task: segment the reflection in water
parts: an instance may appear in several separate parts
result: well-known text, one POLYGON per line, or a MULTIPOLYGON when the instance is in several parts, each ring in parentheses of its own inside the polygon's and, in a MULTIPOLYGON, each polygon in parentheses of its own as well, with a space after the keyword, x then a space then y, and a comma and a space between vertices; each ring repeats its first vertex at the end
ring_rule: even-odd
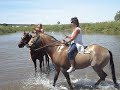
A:
MULTIPOLYGON (((19 49, 17 45, 20 40, 22 33, 16 33, 12 34, 6 35, 1 35, 0 38, 0 90, 49 90, 60 90, 60 89, 64 90, 68 90, 69 87, 68 86, 64 76, 60 72, 60 75, 55 87, 52 86, 54 73, 53 65, 51 63, 50 65, 51 69, 49 74, 43 73, 39 73, 37 77, 35 79, 34 74, 34 67, 32 61, 29 61, 29 49, 25 47, 26 48, 19 49)), ((99 44, 107 48, 112 51, 113 54, 116 71, 116 73, 118 81, 120 80, 120 67, 119 63, 120 63, 119 57, 120 59, 120 36, 110 35, 83 35, 83 41, 85 45, 92 44, 99 44)), ((74 73, 70 74, 70 76, 72 80, 72 82, 76 90, 83 89, 94 89, 94 84, 98 79, 98 78, 97 74, 93 71, 91 67, 89 67, 84 69, 78 70, 77 69, 74 73)), ((105 71, 108 75, 106 80, 107 81, 100 84, 99 87, 101 89, 107 90, 114 89, 112 79, 111 81, 111 76, 110 72, 109 65, 105 68, 105 71)), ((49 34, 53 36, 59 40, 61 40, 63 39, 65 34, 70 34, 66 32, 63 34, 60 32, 56 32, 52 33, 50 32, 46 32, 49 34)))

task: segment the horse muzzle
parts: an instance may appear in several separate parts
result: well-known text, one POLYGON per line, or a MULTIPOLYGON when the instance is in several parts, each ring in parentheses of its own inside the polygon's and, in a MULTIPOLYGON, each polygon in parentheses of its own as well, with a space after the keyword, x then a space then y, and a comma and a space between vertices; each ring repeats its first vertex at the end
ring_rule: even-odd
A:
POLYGON ((18 44, 19 49, 20 48, 23 48, 25 46, 21 44, 18 44))
POLYGON ((27 44, 27 47, 29 48, 33 47, 29 44, 27 44))

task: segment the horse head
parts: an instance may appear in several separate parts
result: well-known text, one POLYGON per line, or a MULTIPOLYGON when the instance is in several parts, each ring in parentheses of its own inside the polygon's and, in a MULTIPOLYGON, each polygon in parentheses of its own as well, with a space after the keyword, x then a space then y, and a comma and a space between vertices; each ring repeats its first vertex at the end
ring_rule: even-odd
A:
POLYGON ((41 35, 35 35, 37 36, 32 36, 31 40, 28 42, 28 47, 32 49, 36 49, 42 47, 42 42, 40 36, 41 35))
POLYGON ((21 48, 22 48, 26 45, 27 45, 30 40, 32 37, 33 36, 28 33, 24 31, 23 36, 21 38, 20 42, 18 43, 18 47, 21 48))

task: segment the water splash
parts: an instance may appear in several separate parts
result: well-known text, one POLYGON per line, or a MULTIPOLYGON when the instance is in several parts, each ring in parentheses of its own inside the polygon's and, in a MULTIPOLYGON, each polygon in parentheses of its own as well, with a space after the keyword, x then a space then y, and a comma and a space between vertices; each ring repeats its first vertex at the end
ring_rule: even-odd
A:
MULTIPOLYGON (((95 82, 98 80, 93 80, 86 78, 80 78, 82 79, 77 79, 73 80, 74 87, 76 90, 85 89, 85 90, 88 89, 86 90, 90 89, 95 90, 93 89, 97 90, 95 89, 106 90, 117 90, 117 88, 115 88, 113 83, 111 79, 107 79, 107 81, 104 81, 99 84, 97 88, 95 85, 95 82)), ((119 82, 120 84, 120 81, 118 81, 119 82)))
MULTIPOLYGON (((58 80, 55 87, 52 86, 53 80, 54 79, 50 79, 47 75, 48 74, 40 73, 35 77, 34 78, 34 74, 30 75, 30 77, 26 80, 23 81, 23 90, 69 90, 69 87, 67 83, 65 78, 61 80, 58 80)), ((97 80, 89 79, 88 77, 84 77, 83 79, 83 77, 79 79, 76 79, 76 77, 72 76, 71 75, 72 79, 71 77, 72 84, 75 90, 87 90, 91 89, 92 90, 96 90, 96 87, 94 85, 97 80)), ((106 81, 100 83, 100 84, 97 88, 97 89, 104 90, 116 90, 118 89, 114 88, 114 84, 113 84, 112 80, 107 78, 106 81)), ((118 81, 119 82, 120 84, 120 81, 118 81)))
POLYGON ((26 89, 29 90, 34 90, 35 87, 35 90, 59 90, 63 89, 61 90, 66 90, 66 88, 62 86, 58 87, 53 87, 52 85, 53 81, 48 78, 47 79, 47 75, 42 73, 43 74, 37 74, 37 75, 35 78, 34 75, 30 75, 30 78, 26 80, 23 81, 24 85, 23 88, 26 90, 26 89), (37 88, 39 89, 36 89, 37 88), (62 89, 60 89, 60 88, 61 88, 62 89))

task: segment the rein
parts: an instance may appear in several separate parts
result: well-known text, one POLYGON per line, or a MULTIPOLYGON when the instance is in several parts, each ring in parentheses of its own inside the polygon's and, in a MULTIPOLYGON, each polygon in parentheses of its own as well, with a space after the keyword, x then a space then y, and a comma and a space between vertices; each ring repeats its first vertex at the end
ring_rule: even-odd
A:
MULTIPOLYGON (((60 46, 62 45, 58 45, 50 46, 55 43, 60 42, 59 40, 57 41, 56 41, 47 45, 41 47, 33 50, 35 50, 35 51, 48 47, 60 46)), ((66 37, 63 39, 62 40, 66 41, 64 40, 66 37)), ((43 45, 43 42, 42 43, 43 45)))
MULTIPOLYGON (((42 47, 35 49, 34 50, 36 51, 42 49, 46 47, 54 47, 52 46, 51 45, 60 41, 56 41, 56 42, 51 43, 42 47)), ((53 45, 56 46, 61 46, 59 45, 53 45)))

